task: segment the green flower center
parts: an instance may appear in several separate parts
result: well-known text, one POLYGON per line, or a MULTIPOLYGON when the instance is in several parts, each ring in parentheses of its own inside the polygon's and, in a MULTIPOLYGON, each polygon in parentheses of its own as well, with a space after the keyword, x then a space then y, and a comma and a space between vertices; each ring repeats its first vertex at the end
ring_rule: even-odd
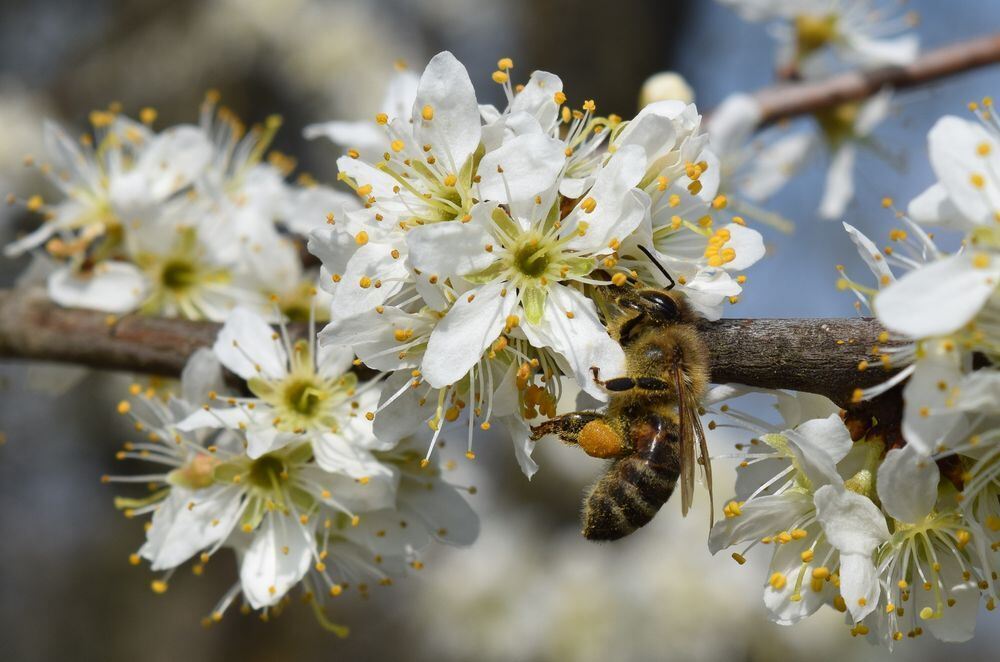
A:
POLYGON ((513 266, 520 273, 530 278, 538 278, 545 274, 552 262, 552 257, 546 248, 540 247, 537 239, 531 239, 520 246, 514 251, 513 260, 513 266))
POLYGON ((822 48, 836 37, 838 17, 834 14, 823 16, 797 16, 794 22, 796 34, 797 53, 800 58, 808 55, 822 48))
POLYGON ((279 457, 273 454, 267 454, 253 461, 250 466, 249 471, 249 480, 252 485, 258 488, 269 490, 280 484, 280 477, 286 470, 286 466, 283 460, 279 457))
POLYGON ((161 280, 164 287, 170 290, 184 290, 196 284, 198 280, 198 273, 196 268, 191 262, 184 260, 171 260, 166 262, 163 266, 161 274, 161 280))
POLYGON ((285 404, 289 409, 306 418, 312 418, 318 413, 322 404, 323 394, 321 387, 311 380, 301 379, 288 382, 284 389, 283 396, 285 404))

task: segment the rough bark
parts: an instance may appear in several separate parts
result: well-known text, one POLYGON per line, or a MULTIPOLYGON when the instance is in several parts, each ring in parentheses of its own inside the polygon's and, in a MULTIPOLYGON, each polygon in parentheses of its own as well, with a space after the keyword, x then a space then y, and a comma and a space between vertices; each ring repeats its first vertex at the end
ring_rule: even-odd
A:
MULTIPOLYGON (((761 388, 782 388, 821 393, 846 406, 854 389, 883 381, 890 374, 878 367, 859 372, 858 363, 871 355, 871 347, 877 343, 881 327, 872 319, 855 318, 851 319, 731 319, 701 323, 700 330, 711 351, 712 380, 718 383, 739 383, 761 388)), ((0 357, 74 363, 104 369, 179 376, 188 356, 200 347, 211 346, 220 325, 211 323, 130 315, 117 317, 91 311, 60 308, 49 301, 41 291, 0 290, 0 357)), ((292 329, 303 334, 303 328, 292 329)))

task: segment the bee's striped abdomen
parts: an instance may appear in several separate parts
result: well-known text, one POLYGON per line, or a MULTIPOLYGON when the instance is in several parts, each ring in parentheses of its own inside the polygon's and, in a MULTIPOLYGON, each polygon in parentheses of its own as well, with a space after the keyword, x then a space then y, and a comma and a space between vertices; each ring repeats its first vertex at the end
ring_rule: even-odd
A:
POLYGON ((615 540, 623 537, 648 523, 671 495, 678 479, 679 471, 672 466, 654 465, 641 457, 633 455, 617 460, 597 482, 586 499, 583 517, 583 535, 589 540, 615 540))

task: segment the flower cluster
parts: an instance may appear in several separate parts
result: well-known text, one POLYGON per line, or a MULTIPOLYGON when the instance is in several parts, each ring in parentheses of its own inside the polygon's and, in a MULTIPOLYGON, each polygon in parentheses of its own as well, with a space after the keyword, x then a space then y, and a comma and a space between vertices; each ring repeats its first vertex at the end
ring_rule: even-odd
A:
POLYGON ((328 620, 323 603, 352 586, 365 595, 371 582, 386 585, 411 569, 421 569, 420 553, 434 540, 454 545, 470 545, 478 535, 478 519, 460 495, 459 489, 443 480, 441 466, 424 463, 411 438, 389 443, 377 439, 362 411, 379 397, 377 383, 360 384, 349 368, 354 356, 343 348, 316 349, 310 341, 290 342, 285 328, 277 334, 255 313, 240 307, 229 317, 212 351, 196 352, 185 370, 179 397, 132 385, 132 398, 119 403, 118 411, 131 417, 142 442, 127 442, 118 459, 134 458, 162 466, 151 474, 105 477, 106 481, 149 484, 149 496, 116 499, 128 517, 152 512, 144 544, 130 560, 136 565, 145 559, 162 576, 151 583, 154 592, 164 592, 175 569, 193 558, 197 575, 220 549, 232 549, 239 562, 239 579, 206 617, 206 624, 219 620, 241 594, 244 609, 263 610, 262 616, 282 610, 290 590, 300 584, 320 623, 341 636, 347 629, 328 620), (221 367, 245 379, 251 396, 226 395, 221 367))
POLYGON ((329 225, 312 231, 308 247, 323 263, 321 282, 332 298, 332 321, 320 334, 320 345, 351 345, 365 365, 389 373, 381 403, 369 412, 378 436, 390 440, 420 424, 434 430, 427 457, 438 435, 450 423, 465 429, 471 458, 474 431, 501 421, 511 434, 522 470, 530 476, 535 470, 525 421, 540 415, 553 416, 564 376, 572 378, 595 397, 605 397, 591 378, 592 366, 611 376, 623 372, 623 351, 608 333, 591 298, 594 288, 637 280, 664 285, 671 276, 696 310, 709 319, 718 318, 725 301, 737 301, 743 277, 733 276, 763 256, 762 238, 738 217, 725 225, 714 220, 728 202, 718 191, 719 175, 695 106, 669 100, 648 105, 632 121, 597 114, 593 100, 571 109, 558 76, 537 70, 523 86, 511 83, 513 62, 502 58, 492 77, 503 88, 509 104, 504 109, 478 104, 467 70, 448 52, 435 56, 418 79, 404 72, 394 82, 382 110, 370 124, 330 123, 311 128, 311 135, 326 135, 349 149, 339 160, 340 177, 358 193, 364 207, 329 218, 329 225))
POLYGON ((59 198, 48 202, 39 194, 22 201, 26 208, 43 216, 41 227, 5 247, 8 257, 31 251, 46 258, 48 295, 60 305, 94 309, 118 314, 132 312, 221 321, 237 305, 255 306, 264 313, 273 310, 267 299, 276 297, 281 311, 293 317, 307 317, 315 276, 304 272, 296 247, 283 230, 306 233, 313 218, 321 222, 326 211, 357 205, 350 196, 304 179, 302 185, 292 186, 285 179, 294 167, 294 160, 268 149, 281 120, 275 116, 248 130, 228 109, 218 107, 218 95, 210 92, 202 106, 199 125, 178 125, 158 132, 152 129, 157 113, 149 107, 140 111, 140 121, 129 119, 116 107, 89 115, 93 130, 77 141, 51 121, 44 128, 45 160, 36 163, 58 191, 59 198))
MULTIPOLYGON (((891 399, 894 388, 902 393, 899 421, 838 418, 832 405, 811 397, 778 395, 786 429, 780 432, 758 419, 723 404, 713 410, 755 434, 751 443, 741 448, 736 494, 709 539, 713 551, 740 544, 746 547, 732 556, 743 564, 747 550, 760 544, 774 546, 764 600, 776 622, 794 624, 826 603, 847 614, 853 632, 887 643, 927 633, 946 642, 971 639, 980 603, 993 610, 997 599, 996 575, 1000 570, 1000 437, 996 418, 1000 407, 1000 371, 996 370, 1000 263, 998 236, 1000 131, 987 100, 970 106, 980 121, 943 117, 929 132, 930 161, 939 181, 911 202, 907 213, 895 212, 903 227, 890 231, 891 244, 883 249, 845 222, 847 232, 877 281, 871 287, 848 277, 843 267, 839 286, 858 295, 857 307, 874 313, 887 330, 858 370, 892 369, 895 373, 879 385, 855 392, 856 403, 876 398, 891 399), (963 232, 961 249, 952 253, 939 248, 929 227, 963 232)), ((734 393, 720 387, 706 404, 734 393)))

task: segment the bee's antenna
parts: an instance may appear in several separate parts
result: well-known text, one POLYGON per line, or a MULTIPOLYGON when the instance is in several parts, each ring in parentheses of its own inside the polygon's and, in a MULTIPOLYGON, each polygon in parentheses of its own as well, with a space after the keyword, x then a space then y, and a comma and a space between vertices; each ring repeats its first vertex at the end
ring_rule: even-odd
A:
POLYGON ((657 259, 652 255, 650 251, 643 246, 639 245, 638 247, 652 262, 657 268, 666 278, 669 282, 669 285, 665 289, 670 290, 675 287, 675 281, 657 259))

